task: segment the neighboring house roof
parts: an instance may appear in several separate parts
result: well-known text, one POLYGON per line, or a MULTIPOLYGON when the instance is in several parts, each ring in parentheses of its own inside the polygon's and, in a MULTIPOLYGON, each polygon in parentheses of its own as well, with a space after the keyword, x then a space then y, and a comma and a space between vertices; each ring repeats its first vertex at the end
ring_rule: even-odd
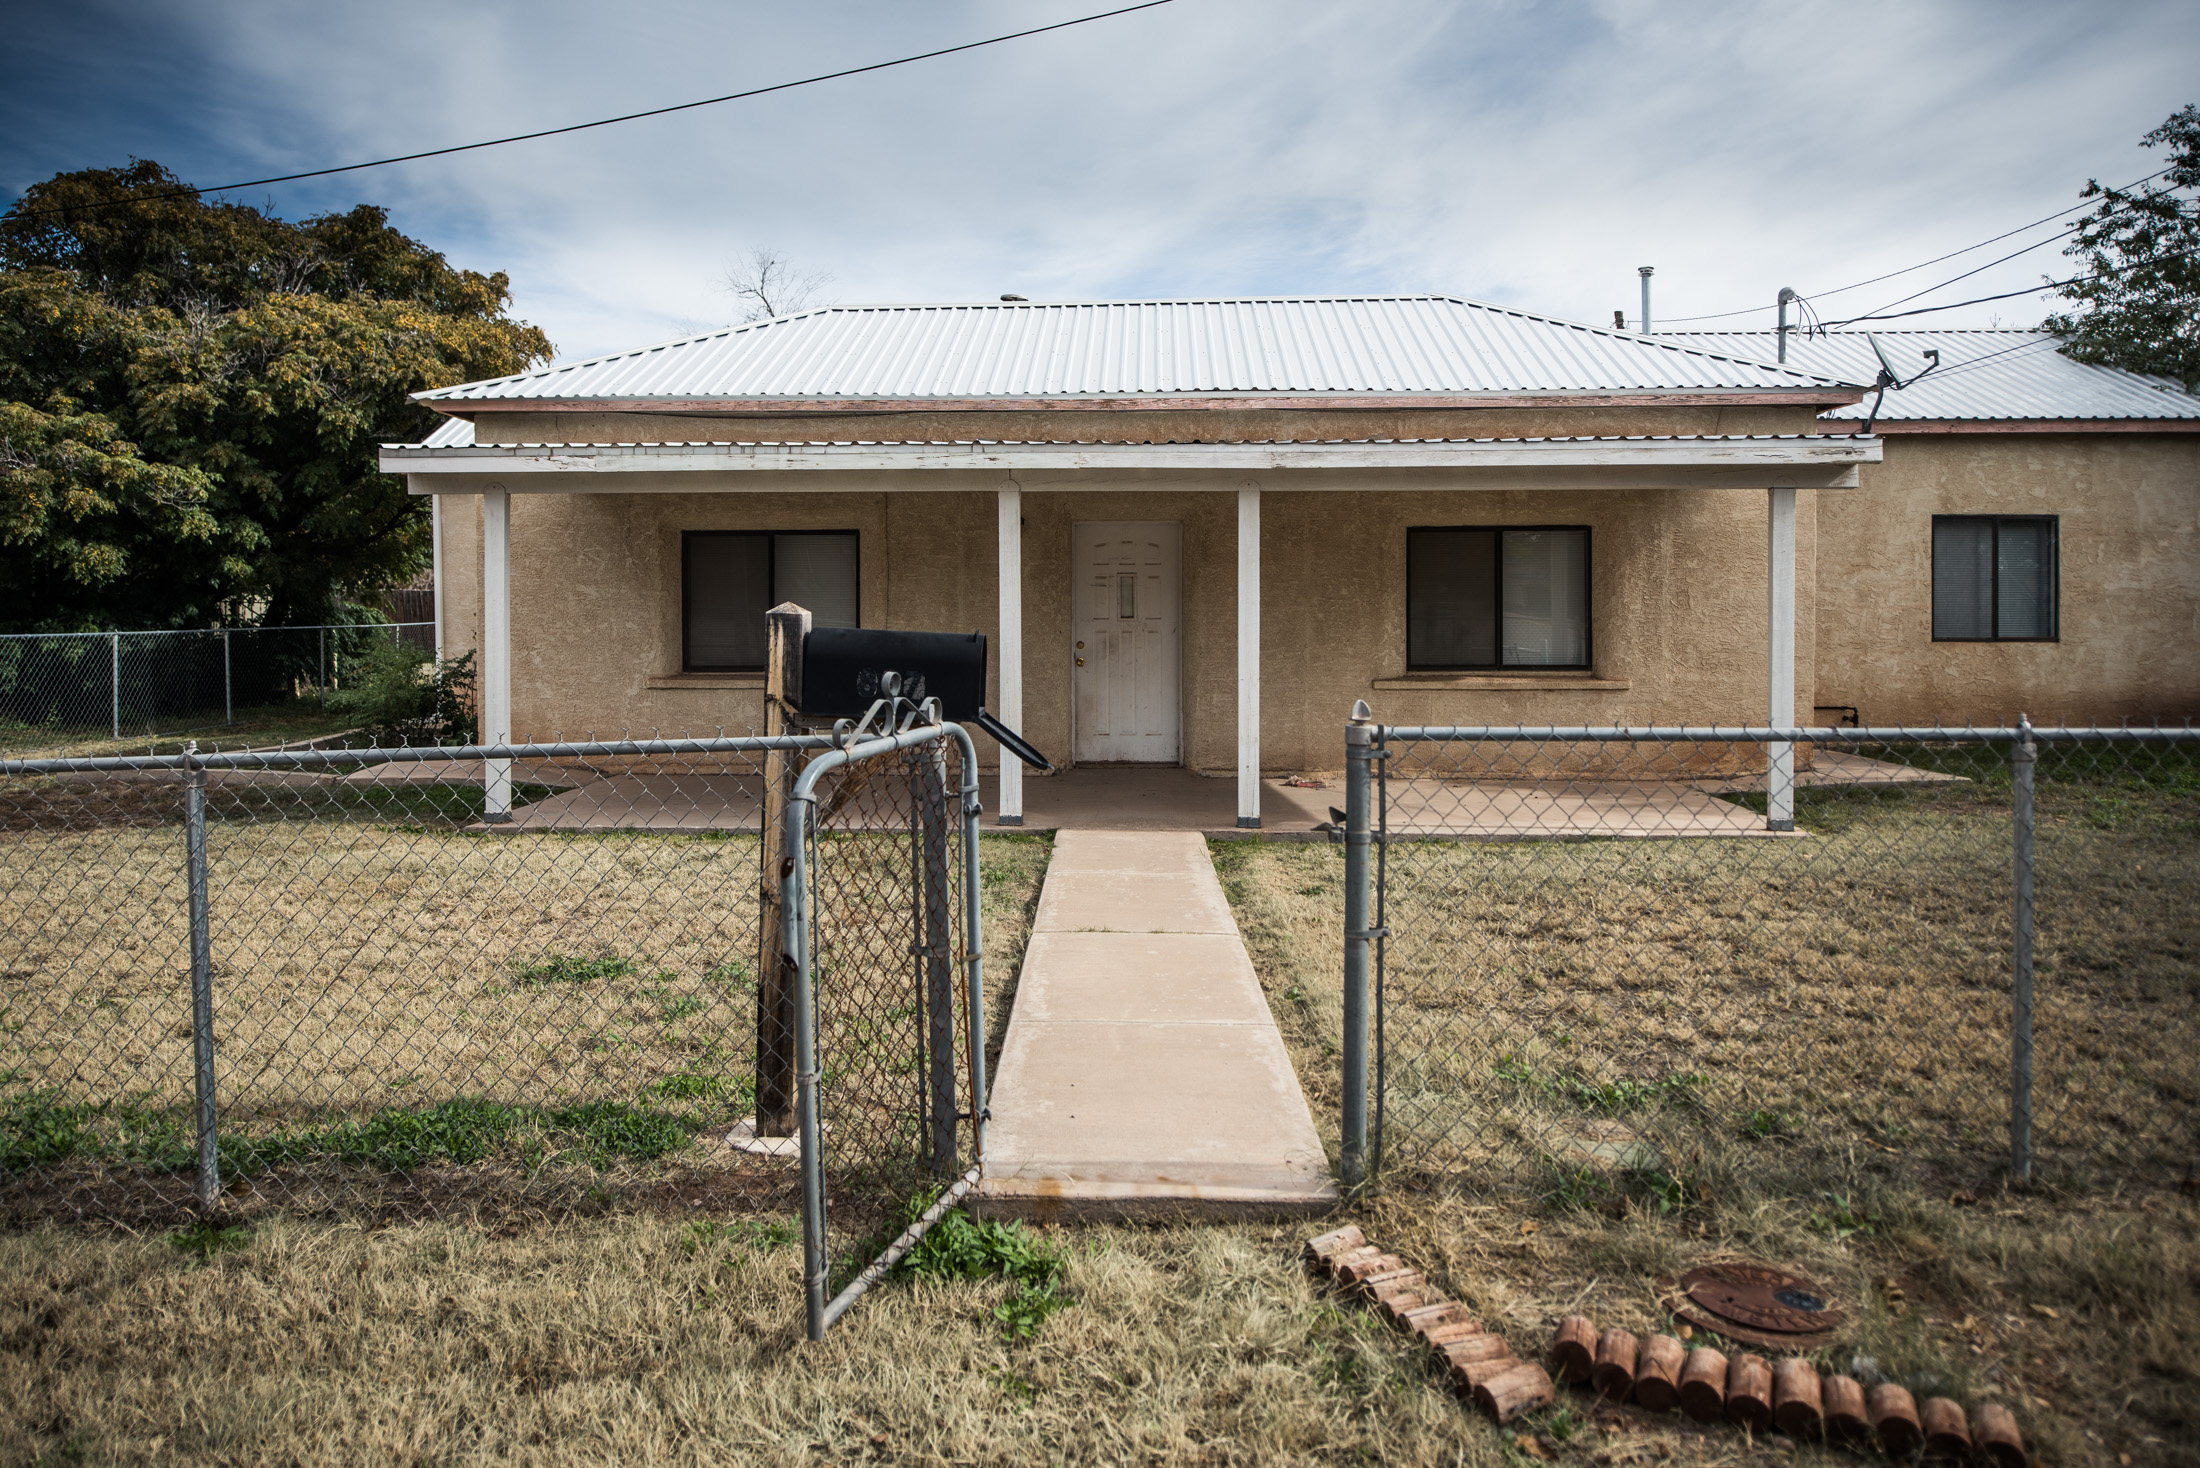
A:
MULTIPOLYGON (((426 449, 465 448, 475 446, 475 426, 470 419, 451 418, 440 423, 417 447, 426 449)), ((385 449, 393 446, 384 444, 385 449)))
MULTIPOLYGON (((1895 371, 1906 376, 1927 367, 1924 350, 1938 350, 1942 365, 1911 387, 1887 392, 1878 421, 2200 420, 2200 398, 2185 393, 2178 382, 2075 361, 2058 350, 2059 338, 2031 330, 1945 330, 1880 332, 1840 331, 1806 337, 1799 330, 1789 333, 1787 365, 1863 383, 1874 382, 1879 364, 1867 336, 1876 335, 1895 371)), ((1772 360, 1778 349, 1773 332, 1671 333, 1675 339, 1711 351, 1772 360)), ((1828 411, 1822 418, 1861 421, 1872 411, 1869 397, 1861 403, 1828 411)))
POLYGON ((415 398, 449 413, 477 404, 547 405, 879 401, 906 403, 1261 396, 1453 398, 1482 396, 1761 393, 1834 402, 1856 392, 1854 381, 1769 365, 1755 348, 1735 354, 1674 337, 1637 335, 1439 295, 1089 302, 833 306, 502 378, 422 392, 415 398))

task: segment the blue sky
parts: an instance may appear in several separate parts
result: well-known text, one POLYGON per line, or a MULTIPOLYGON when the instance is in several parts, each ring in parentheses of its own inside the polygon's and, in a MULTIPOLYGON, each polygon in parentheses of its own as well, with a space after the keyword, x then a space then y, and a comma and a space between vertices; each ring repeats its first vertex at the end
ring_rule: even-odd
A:
MULTIPOLYGON (((459 264, 511 274, 519 314, 544 326, 565 356, 612 350, 740 319, 723 279, 732 261, 761 246, 828 280, 821 297, 841 301, 1442 291, 1590 321, 1637 308, 1637 265, 1653 263, 1659 321, 1748 307, 1756 314, 1706 325, 1767 326, 1781 284, 1813 294, 1955 250, 2070 204, 2088 176, 2125 183, 2159 166, 2135 141, 2200 90, 2200 7, 2187 0, 2039 3, 2022 0, 1664 0, 1366 0, 1181 0, 1160 9, 898 70, 593 132, 248 193, 291 217, 371 201, 459 264)), ((201 186, 346 162, 694 99, 1106 9, 1105 1, 754 4, 381 1, 373 6, 205 0, 189 5, 10 2, 4 17, 15 61, 0 101, 0 198, 61 170, 153 157, 201 186)), ((2043 228, 1995 249, 1818 303, 1828 320, 1873 308, 2051 232, 2043 228)), ((2049 245, 1916 304, 2019 289, 2066 268, 2049 245)), ((2030 324, 2049 308, 2031 297, 1921 319, 1934 326, 2030 324)))

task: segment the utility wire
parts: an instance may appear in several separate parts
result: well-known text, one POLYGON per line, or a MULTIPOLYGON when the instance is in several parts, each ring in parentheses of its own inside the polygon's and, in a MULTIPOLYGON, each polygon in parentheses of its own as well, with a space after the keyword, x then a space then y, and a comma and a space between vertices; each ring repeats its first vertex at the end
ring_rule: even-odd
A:
MULTIPOLYGON (((1938 306, 1919 308, 1902 312, 1881 312, 1849 319, 1833 324, 1835 328, 1851 325, 1861 321, 1898 319, 2022 296, 2032 295, 2107 278, 2106 272, 2095 272, 2057 281, 2047 281, 2033 287, 1938 306)), ((2200 247, 2153 256, 2144 260, 2132 262, 2126 269, 2156 264, 2200 254, 2200 247)))
MULTIPOLYGON (((1988 239, 1929 260, 1856 283, 1811 294, 1810 299, 1817 299, 1874 284, 1922 269, 1977 250, 2063 217, 2077 210, 2093 208, 2093 204, 2083 202, 1988 239)), ((1770 308, 1761 305, 1742 309, 1682 318, 1662 318, 1677 324, 1750 315, 1770 308)), ((2171 170, 2166 168, 2115 191, 2121 193, 2130 191, 2163 176, 2171 170)), ((2074 225, 2050 239, 2061 238, 2076 231, 2079 225, 2074 225)))
POLYGON ((2079 225, 1974 268, 1961 274, 1893 301, 1850 320, 1877 319, 1877 313, 1883 312, 1896 305, 1902 305, 2003 263, 2074 233, 2079 225))
POLYGON ((362 162, 206 188, 188 188, 151 195, 26 211, 17 218, 34 218, 85 210, 200 196, 272 184, 310 179, 573 133, 748 98, 902 66, 1095 22, 1168 4, 1174 0, 1145 0, 1138 4, 918 54, 733 93, 586 122, 362 162))

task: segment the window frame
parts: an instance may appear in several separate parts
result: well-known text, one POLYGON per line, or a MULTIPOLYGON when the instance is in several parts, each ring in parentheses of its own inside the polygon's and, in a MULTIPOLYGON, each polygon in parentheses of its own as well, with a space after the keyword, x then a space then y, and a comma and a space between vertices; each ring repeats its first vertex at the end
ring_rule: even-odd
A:
POLYGON ((1934 643, 1967 644, 2011 643, 2060 643, 2060 515, 2049 514, 1935 514, 1930 517, 1928 544, 1929 575, 1928 604, 1929 640, 1934 643), (1992 581, 1988 591, 1988 609, 1992 633, 1985 637, 1943 637, 1938 630, 1936 614, 1939 567, 1937 551, 1939 526, 1944 522, 1967 523, 1985 522, 1992 527, 1990 554, 1992 581), (2050 634, 2045 636, 2003 635, 2000 630, 1999 539, 2001 525, 2010 522, 2047 525, 2050 566, 2047 591, 2050 634))
POLYGON ((1531 524, 1409 525, 1406 529, 1405 613, 1406 617, 1406 672, 1507 673, 1522 675, 1593 672, 1595 655, 1593 579, 1594 531, 1588 524, 1531 524), (1412 538, 1422 532, 1464 532, 1491 532, 1498 536, 1493 595, 1497 626, 1495 642, 1499 661, 1487 664, 1423 663, 1414 662, 1412 640, 1414 593, 1412 538), (1558 664, 1504 663, 1504 560, 1502 537, 1506 532, 1575 531, 1583 536, 1582 583, 1583 657, 1580 663, 1558 664))
POLYGON ((690 546, 696 539, 741 536, 761 536, 770 541, 765 558, 767 578, 767 608, 778 605, 776 538, 782 535, 845 535, 855 542, 855 593, 857 626, 863 625, 862 573, 863 565, 862 536, 859 529, 832 527, 788 527, 784 528, 682 530, 680 546, 681 595, 680 614, 681 672, 699 674, 752 674, 766 671, 765 664, 741 665, 722 664, 698 665, 689 662, 693 586, 690 574, 690 546))

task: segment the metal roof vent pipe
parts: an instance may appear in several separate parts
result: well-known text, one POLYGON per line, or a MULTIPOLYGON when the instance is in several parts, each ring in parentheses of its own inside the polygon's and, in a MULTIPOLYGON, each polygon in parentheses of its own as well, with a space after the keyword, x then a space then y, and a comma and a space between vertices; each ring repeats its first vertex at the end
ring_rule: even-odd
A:
POLYGON ((1777 299, 1778 322, 1777 328, 1778 362, 1784 364, 1786 360, 1789 325, 1789 306, 1799 298, 1791 287, 1781 287, 1777 299))
POLYGON ((1640 329, 1643 334, 1650 334, 1652 330, 1651 299, 1651 278, 1654 272, 1654 267, 1646 265, 1637 268, 1641 281, 1641 322, 1640 329))

